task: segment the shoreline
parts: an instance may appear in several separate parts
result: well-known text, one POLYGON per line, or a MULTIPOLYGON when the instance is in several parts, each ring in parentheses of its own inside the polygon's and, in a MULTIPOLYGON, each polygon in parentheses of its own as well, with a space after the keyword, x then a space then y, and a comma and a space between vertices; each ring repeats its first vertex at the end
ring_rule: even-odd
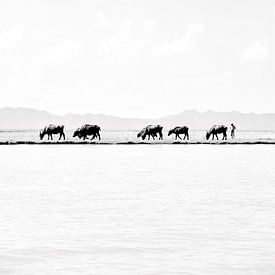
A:
POLYGON ((145 142, 139 141, 141 142, 134 142, 130 141, 126 142, 112 142, 84 141, 19 141, 0 141, 0 145, 255 145, 260 144, 275 145, 275 139, 255 139, 249 140, 245 139, 243 140, 225 140, 227 141, 221 140, 209 141, 205 140, 177 141, 173 141, 169 142, 165 141, 145 142))

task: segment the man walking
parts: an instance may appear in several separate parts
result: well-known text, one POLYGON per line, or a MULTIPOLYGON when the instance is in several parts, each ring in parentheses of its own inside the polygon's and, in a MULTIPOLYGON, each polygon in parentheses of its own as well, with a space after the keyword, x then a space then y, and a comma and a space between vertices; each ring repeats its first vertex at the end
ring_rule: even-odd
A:
POLYGON ((231 125, 231 138, 234 139, 235 137, 235 133, 236 127, 232 122, 231 125))

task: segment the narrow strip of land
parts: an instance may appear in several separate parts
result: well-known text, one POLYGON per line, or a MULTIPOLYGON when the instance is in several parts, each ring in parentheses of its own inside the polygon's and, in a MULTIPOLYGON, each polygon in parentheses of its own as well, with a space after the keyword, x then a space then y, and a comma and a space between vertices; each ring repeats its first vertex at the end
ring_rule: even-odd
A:
POLYGON ((243 145, 266 144, 275 145, 275 139, 245 139, 243 140, 228 140, 210 141, 204 140, 182 141, 167 141, 137 142, 133 141, 123 142, 115 142, 110 141, 104 142, 105 141, 100 142, 92 141, 0 141, 0 145, 163 145, 161 144, 168 145, 194 145, 198 144, 221 145, 243 145))

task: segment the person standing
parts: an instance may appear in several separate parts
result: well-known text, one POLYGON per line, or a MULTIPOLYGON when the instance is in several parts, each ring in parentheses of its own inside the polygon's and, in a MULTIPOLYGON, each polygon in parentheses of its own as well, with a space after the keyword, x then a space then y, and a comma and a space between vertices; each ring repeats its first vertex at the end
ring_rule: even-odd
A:
POLYGON ((235 133, 236 127, 232 122, 231 125, 231 138, 234 139, 235 137, 235 133))

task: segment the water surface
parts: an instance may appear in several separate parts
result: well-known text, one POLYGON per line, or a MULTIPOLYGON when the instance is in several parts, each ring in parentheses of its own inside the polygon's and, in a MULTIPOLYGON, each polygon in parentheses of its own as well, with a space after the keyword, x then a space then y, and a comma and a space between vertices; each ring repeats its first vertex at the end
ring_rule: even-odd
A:
POLYGON ((0 146, 0 221, 0 273, 7 274, 226 274, 274 274, 275 266, 275 147, 271 145, 216 146, 206 145, 179 146, 173 145, 115 145, 87 146, 83 145, 69 146, 50 145, 46 146, 0 146))

